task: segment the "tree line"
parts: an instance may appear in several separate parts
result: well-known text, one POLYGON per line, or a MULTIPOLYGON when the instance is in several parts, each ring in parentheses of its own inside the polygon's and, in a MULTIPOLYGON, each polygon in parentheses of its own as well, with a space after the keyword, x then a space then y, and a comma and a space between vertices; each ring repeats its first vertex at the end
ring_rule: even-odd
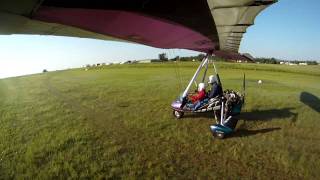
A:
MULTIPOLYGON (((153 62, 159 62, 178 61, 201 61, 205 56, 205 54, 201 53, 196 56, 192 56, 184 57, 177 56, 173 58, 169 59, 166 53, 161 53, 158 55, 158 59, 154 59, 150 61, 153 62)), ((284 60, 273 58, 268 58, 261 57, 253 59, 255 60, 253 61, 257 63, 270 64, 280 64, 280 62, 289 62, 293 64, 305 63, 308 65, 316 65, 320 64, 316 61, 310 61, 292 60, 284 60)), ((210 57, 212 58, 216 61, 228 61, 227 59, 219 57, 210 57)))
POLYGON ((318 62, 316 61, 309 61, 293 60, 284 60, 273 58, 255 58, 255 62, 257 62, 267 64, 280 64, 282 62, 288 62, 292 64, 296 64, 305 63, 308 65, 318 65, 318 62))

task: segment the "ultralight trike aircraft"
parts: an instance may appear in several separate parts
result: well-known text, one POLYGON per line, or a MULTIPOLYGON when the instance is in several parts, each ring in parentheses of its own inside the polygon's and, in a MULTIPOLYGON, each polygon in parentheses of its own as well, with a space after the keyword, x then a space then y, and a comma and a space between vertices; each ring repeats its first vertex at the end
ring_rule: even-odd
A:
POLYGON ((212 112, 212 117, 215 117, 216 121, 215 125, 209 126, 214 136, 220 138, 224 138, 224 136, 233 132, 239 119, 234 117, 240 113, 245 101, 245 74, 243 81, 243 91, 242 93, 231 90, 226 90, 220 93, 216 96, 211 98, 207 97, 200 102, 200 107, 194 108, 193 104, 188 97, 191 93, 190 92, 191 87, 193 83, 197 84, 196 80, 199 75, 201 70, 205 70, 200 82, 204 83, 209 69, 209 64, 212 64, 217 83, 222 89, 222 84, 220 78, 213 60, 209 60, 209 55, 207 55, 202 61, 199 66, 189 83, 184 91, 180 97, 171 104, 173 110, 173 114, 178 120, 184 116, 184 113, 197 113, 212 112))

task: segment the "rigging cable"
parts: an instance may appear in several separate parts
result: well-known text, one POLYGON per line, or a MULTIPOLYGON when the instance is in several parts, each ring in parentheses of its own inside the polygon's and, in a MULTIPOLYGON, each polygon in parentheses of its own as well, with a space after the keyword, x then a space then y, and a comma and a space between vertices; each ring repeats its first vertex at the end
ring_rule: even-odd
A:
POLYGON ((182 81, 180 69, 179 65, 180 61, 180 58, 176 58, 178 57, 174 55, 176 55, 174 50, 168 50, 170 54, 171 57, 176 59, 175 60, 174 62, 173 60, 174 65, 173 66, 175 71, 177 82, 178 80, 178 88, 180 92, 182 89, 182 81))

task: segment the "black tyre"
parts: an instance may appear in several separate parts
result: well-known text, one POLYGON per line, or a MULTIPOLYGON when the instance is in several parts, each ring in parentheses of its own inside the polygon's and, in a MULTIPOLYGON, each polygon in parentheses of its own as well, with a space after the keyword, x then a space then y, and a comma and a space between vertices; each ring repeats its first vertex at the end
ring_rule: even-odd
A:
POLYGON ((184 113, 184 112, 173 110, 173 114, 175 118, 179 119, 183 117, 184 113))

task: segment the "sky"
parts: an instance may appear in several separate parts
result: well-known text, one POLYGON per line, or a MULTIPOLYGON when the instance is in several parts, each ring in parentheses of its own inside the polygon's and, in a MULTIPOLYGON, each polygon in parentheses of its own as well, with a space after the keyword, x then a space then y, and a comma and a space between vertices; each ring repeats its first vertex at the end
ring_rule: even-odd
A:
MULTIPOLYGON (((42 72, 43 68, 49 71, 84 66, 82 65, 106 62, 118 62, 128 60, 157 58, 159 53, 167 53, 170 57, 195 55, 199 52, 175 49, 173 50, 159 49, 141 45, 108 41, 78 38, 49 36, 27 35, 0 35, 0 78, 9 77, 42 72)), ((255 19, 255 24, 247 29, 247 33, 243 37, 240 47, 240 53, 249 53, 255 57, 273 57, 286 60, 320 60, 320 0, 278 0, 280 1, 265 10, 255 19)))

